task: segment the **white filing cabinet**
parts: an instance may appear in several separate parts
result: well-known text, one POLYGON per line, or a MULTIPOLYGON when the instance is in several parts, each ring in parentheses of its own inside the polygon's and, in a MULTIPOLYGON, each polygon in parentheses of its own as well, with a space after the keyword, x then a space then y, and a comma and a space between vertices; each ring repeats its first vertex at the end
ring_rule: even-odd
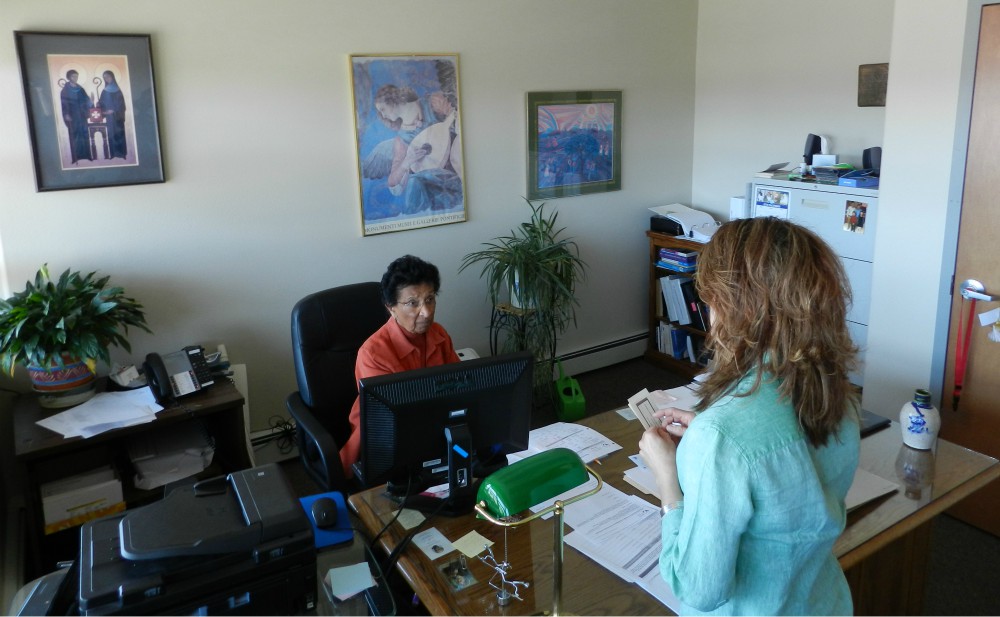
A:
MULTIPOLYGON (((751 216, 774 216, 788 219, 811 229, 827 242, 841 258, 852 289, 853 303, 848 314, 848 327, 855 342, 861 350, 862 364, 866 346, 870 307, 872 270, 878 211, 878 190, 872 189, 856 188, 822 184, 776 180, 759 180, 752 183, 750 196, 751 216)), ((854 384, 863 385, 863 365, 850 378, 854 384)))

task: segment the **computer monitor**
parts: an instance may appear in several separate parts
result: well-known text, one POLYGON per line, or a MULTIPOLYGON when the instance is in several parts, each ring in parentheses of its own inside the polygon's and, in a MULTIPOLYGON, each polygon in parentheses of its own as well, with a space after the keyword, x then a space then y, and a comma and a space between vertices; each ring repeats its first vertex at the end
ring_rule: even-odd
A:
POLYGON ((387 483, 390 494, 399 499, 405 498, 405 506, 421 510, 455 515, 470 511, 474 506, 477 487, 476 478, 481 478, 506 464, 506 454, 527 449, 532 405, 533 358, 530 352, 519 352, 362 379, 359 383, 361 434, 361 472, 365 486, 387 483), (418 494, 429 487, 449 483, 449 495, 446 501, 418 494))

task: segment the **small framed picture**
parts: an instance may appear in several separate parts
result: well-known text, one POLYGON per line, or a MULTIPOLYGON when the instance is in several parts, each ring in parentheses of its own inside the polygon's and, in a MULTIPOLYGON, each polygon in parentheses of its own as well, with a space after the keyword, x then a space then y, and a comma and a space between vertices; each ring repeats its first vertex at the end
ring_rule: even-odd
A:
POLYGON ((150 35, 84 34, 16 31, 15 36, 31 143, 37 191, 47 191, 164 182, 164 178, 156 104, 150 35))
POLYGON ((362 231, 364 236, 463 222, 467 216, 466 193, 464 180, 458 54, 370 54, 350 56, 360 189, 362 231))
POLYGON ((871 64, 859 65, 858 84, 858 107, 884 107, 886 103, 888 72, 889 63, 871 64))
POLYGON ((527 141, 528 145, 527 182, 527 199, 542 199, 621 190, 622 90, 603 90, 596 91, 531 92, 527 93, 527 141))

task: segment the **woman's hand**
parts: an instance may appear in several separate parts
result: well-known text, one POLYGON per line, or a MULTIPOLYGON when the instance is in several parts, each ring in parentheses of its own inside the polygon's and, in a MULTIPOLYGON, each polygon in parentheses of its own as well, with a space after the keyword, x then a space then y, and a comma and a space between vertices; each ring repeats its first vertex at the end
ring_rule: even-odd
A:
POLYGON ((680 439, 686 431, 691 422, 697 415, 693 412, 676 408, 668 408, 654 412, 653 416, 661 421, 661 425, 670 436, 675 444, 679 443, 680 439))
POLYGON ((656 481, 663 503, 669 503, 681 500, 683 496, 677 479, 676 456, 676 447, 673 436, 662 427, 653 426, 644 432, 639 442, 639 453, 656 481))

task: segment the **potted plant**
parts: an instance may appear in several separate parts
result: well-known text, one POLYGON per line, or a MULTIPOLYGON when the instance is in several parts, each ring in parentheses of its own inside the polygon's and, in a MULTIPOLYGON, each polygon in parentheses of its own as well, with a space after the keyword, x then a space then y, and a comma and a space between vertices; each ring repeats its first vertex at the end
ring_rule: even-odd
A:
POLYGON ((28 281, 24 290, 0 302, 0 368, 12 376, 17 363, 25 365, 37 391, 54 392, 76 389, 94 380, 98 359, 110 364, 109 347, 113 345, 132 351, 125 336, 130 325, 149 332, 141 304, 126 295, 121 287, 109 286, 109 276, 98 277, 96 271, 86 275, 67 269, 56 282, 51 279, 46 263, 35 275, 34 282, 28 281))
POLYGON ((487 280, 489 299, 500 318, 492 319, 491 338, 502 342, 500 351, 504 353, 522 350, 531 350, 536 358, 536 387, 548 384, 552 378, 552 367, 558 338, 576 318, 575 307, 578 303, 575 296, 576 284, 586 277, 586 263, 580 258, 578 247, 574 239, 560 236, 566 229, 557 227, 557 212, 545 213, 545 202, 536 205, 525 199, 531 210, 531 217, 508 234, 484 243, 484 249, 467 254, 463 259, 459 272, 475 264, 482 264, 481 277, 487 280))

